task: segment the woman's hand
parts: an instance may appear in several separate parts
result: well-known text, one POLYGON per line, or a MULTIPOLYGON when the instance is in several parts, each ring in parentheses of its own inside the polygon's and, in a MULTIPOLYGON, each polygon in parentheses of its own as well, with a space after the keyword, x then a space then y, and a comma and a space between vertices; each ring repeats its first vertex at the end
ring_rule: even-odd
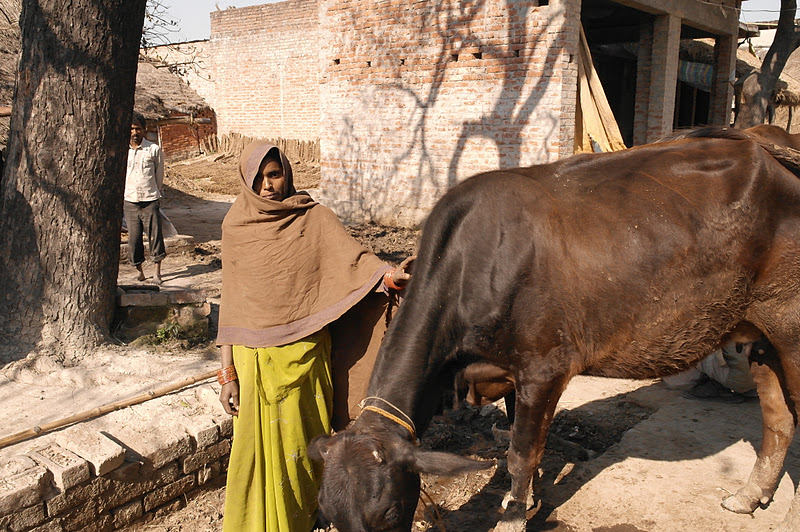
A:
POLYGON ((218 378, 220 383, 224 383, 222 386, 219 399, 225 411, 231 415, 238 415, 239 407, 239 382, 235 373, 235 369, 233 357, 233 349, 231 345, 220 345, 220 357, 222 369, 220 371, 223 375, 218 378), (228 372, 233 372, 231 374, 224 375, 228 372))
POLYGON ((220 394, 220 401, 225 411, 231 415, 238 415, 239 409, 239 384, 238 380, 234 380, 223 385, 222 386, 220 394))
POLYGON ((411 272, 414 260, 416 259, 416 255, 412 255, 403 260, 399 266, 395 270, 392 276, 392 280, 394 284, 401 288, 405 288, 411 277, 411 272))

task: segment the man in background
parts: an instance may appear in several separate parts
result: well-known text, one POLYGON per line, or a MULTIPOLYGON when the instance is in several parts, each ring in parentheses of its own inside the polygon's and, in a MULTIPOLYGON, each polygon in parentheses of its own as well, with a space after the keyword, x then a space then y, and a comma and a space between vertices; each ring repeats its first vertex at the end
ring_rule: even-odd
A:
POLYGON ((143 270, 144 256, 143 233, 147 232, 149 244, 150 260, 156 265, 153 280, 156 284, 161 284, 161 262, 166 254, 159 211, 161 194, 164 176, 164 163, 163 154, 159 146, 145 138, 146 126, 144 116, 134 112, 131 128, 124 197, 124 213, 128 230, 128 244, 130 261, 138 269, 138 281, 144 281, 146 277, 143 270))

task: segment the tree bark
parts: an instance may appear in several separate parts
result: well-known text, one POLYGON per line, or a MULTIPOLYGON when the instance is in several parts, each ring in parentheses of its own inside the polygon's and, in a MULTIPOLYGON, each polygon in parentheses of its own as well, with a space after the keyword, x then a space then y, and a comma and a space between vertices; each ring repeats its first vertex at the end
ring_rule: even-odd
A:
POLYGON ((795 27, 794 20, 797 4, 796 0, 781 0, 781 11, 773 43, 765 56, 760 68, 755 70, 747 76, 742 85, 740 106, 734 126, 742 129, 765 123, 768 117, 768 108, 778 79, 783 70, 788 59, 794 50, 800 46, 800 33, 795 27))
POLYGON ((25 0, 20 20, 22 44, 4 172, 0 178, 0 360, 6 362, 40 349, 66 358, 77 357, 107 338, 113 317, 118 269, 123 186, 138 56, 146 0, 73 0, 68 11, 60 0, 25 0))

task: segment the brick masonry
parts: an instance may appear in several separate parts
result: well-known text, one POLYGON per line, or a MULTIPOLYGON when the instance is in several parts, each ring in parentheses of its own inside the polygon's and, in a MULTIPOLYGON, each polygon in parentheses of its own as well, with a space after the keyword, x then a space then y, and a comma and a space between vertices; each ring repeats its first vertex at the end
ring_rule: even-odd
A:
MULTIPOLYGON (((182 160, 203 154, 201 147, 201 141, 216 133, 216 115, 212 109, 206 108, 194 114, 193 119, 206 118, 211 120, 210 124, 193 123, 185 124, 165 124, 157 126, 159 143, 165 154, 165 158, 168 162, 182 160)), ((184 113, 173 112, 170 117, 187 117, 184 113)))
POLYGON ((184 495, 202 487, 216 486, 224 481, 232 435, 231 417, 223 413, 217 399, 218 387, 214 384, 204 384, 134 406, 136 415, 132 418, 129 410, 118 411, 22 442, 0 450, 0 530, 20 531, 39 530, 57 531, 118 529, 160 513, 170 511, 181 502, 184 495))
MULTIPOLYGON (((399 225, 415 225, 425 217, 434 203, 453 185, 479 171, 549 162, 572 154, 577 96, 577 57, 582 3, 578 0, 531 2, 520 0, 492 0, 466 5, 462 2, 425 0, 291 0, 274 4, 212 12, 210 50, 220 134, 233 131, 262 138, 320 139, 321 184, 316 196, 347 220, 370 221, 399 225)), ((678 38, 684 24, 717 34, 736 33, 735 0, 696 1, 692 0, 634 0, 625 4, 653 16, 656 25, 643 23, 636 100, 635 140, 639 143, 651 141, 671 131, 678 38)), ((731 93, 724 85, 725 76, 717 75, 713 119, 724 120, 731 93)), ((731 48, 729 44, 717 47, 722 54, 731 48)))
POLYGON ((211 12, 211 36, 208 47, 213 60, 212 75, 217 89, 213 101, 218 118, 218 135, 236 132, 259 138, 279 138, 312 141, 319 139, 320 121, 320 106, 318 57, 319 41, 318 2, 314 0, 290 0, 278 3, 211 12))
POLYGON ((420 221, 443 193, 462 179, 484 170, 552 161, 571 153, 575 114, 577 67, 576 62, 580 1, 567 0, 537 7, 535 2, 488 0, 466 10, 460 2, 358 2, 351 0, 331 0, 321 4, 321 99, 323 103, 321 141, 322 179, 320 195, 345 218, 370 220, 397 225, 412 225, 420 221))

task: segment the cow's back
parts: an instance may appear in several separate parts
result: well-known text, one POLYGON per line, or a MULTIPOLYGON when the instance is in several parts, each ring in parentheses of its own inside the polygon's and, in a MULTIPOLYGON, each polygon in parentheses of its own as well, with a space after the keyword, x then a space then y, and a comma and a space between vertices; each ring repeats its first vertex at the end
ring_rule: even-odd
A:
POLYGON ((577 156, 552 164, 478 175, 454 188, 434 210, 424 229, 421 250, 440 258, 415 275, 450 276, 447 286, 459 283, 447 258, 471 264, 474 277, 460 287, 465 322, 480 324, 478 329, 499 331, 505 327, 501 321, 513 317, 515 330, 496 335, 468 334, 461 350, 483 351, 527 330, 539 342, 561 346, 585 366, 596 366, 603 374, 648 377, 677 371, 675 360, 697 358, 711 351, 725 331, 744 319, 754 299, 756 280, 779 228, 800 214, 800 182, 754 142, 713 139, 697 139, 645 146, 617 153, 577 156), (610 360, 637 360, 630 367, 610 360))

